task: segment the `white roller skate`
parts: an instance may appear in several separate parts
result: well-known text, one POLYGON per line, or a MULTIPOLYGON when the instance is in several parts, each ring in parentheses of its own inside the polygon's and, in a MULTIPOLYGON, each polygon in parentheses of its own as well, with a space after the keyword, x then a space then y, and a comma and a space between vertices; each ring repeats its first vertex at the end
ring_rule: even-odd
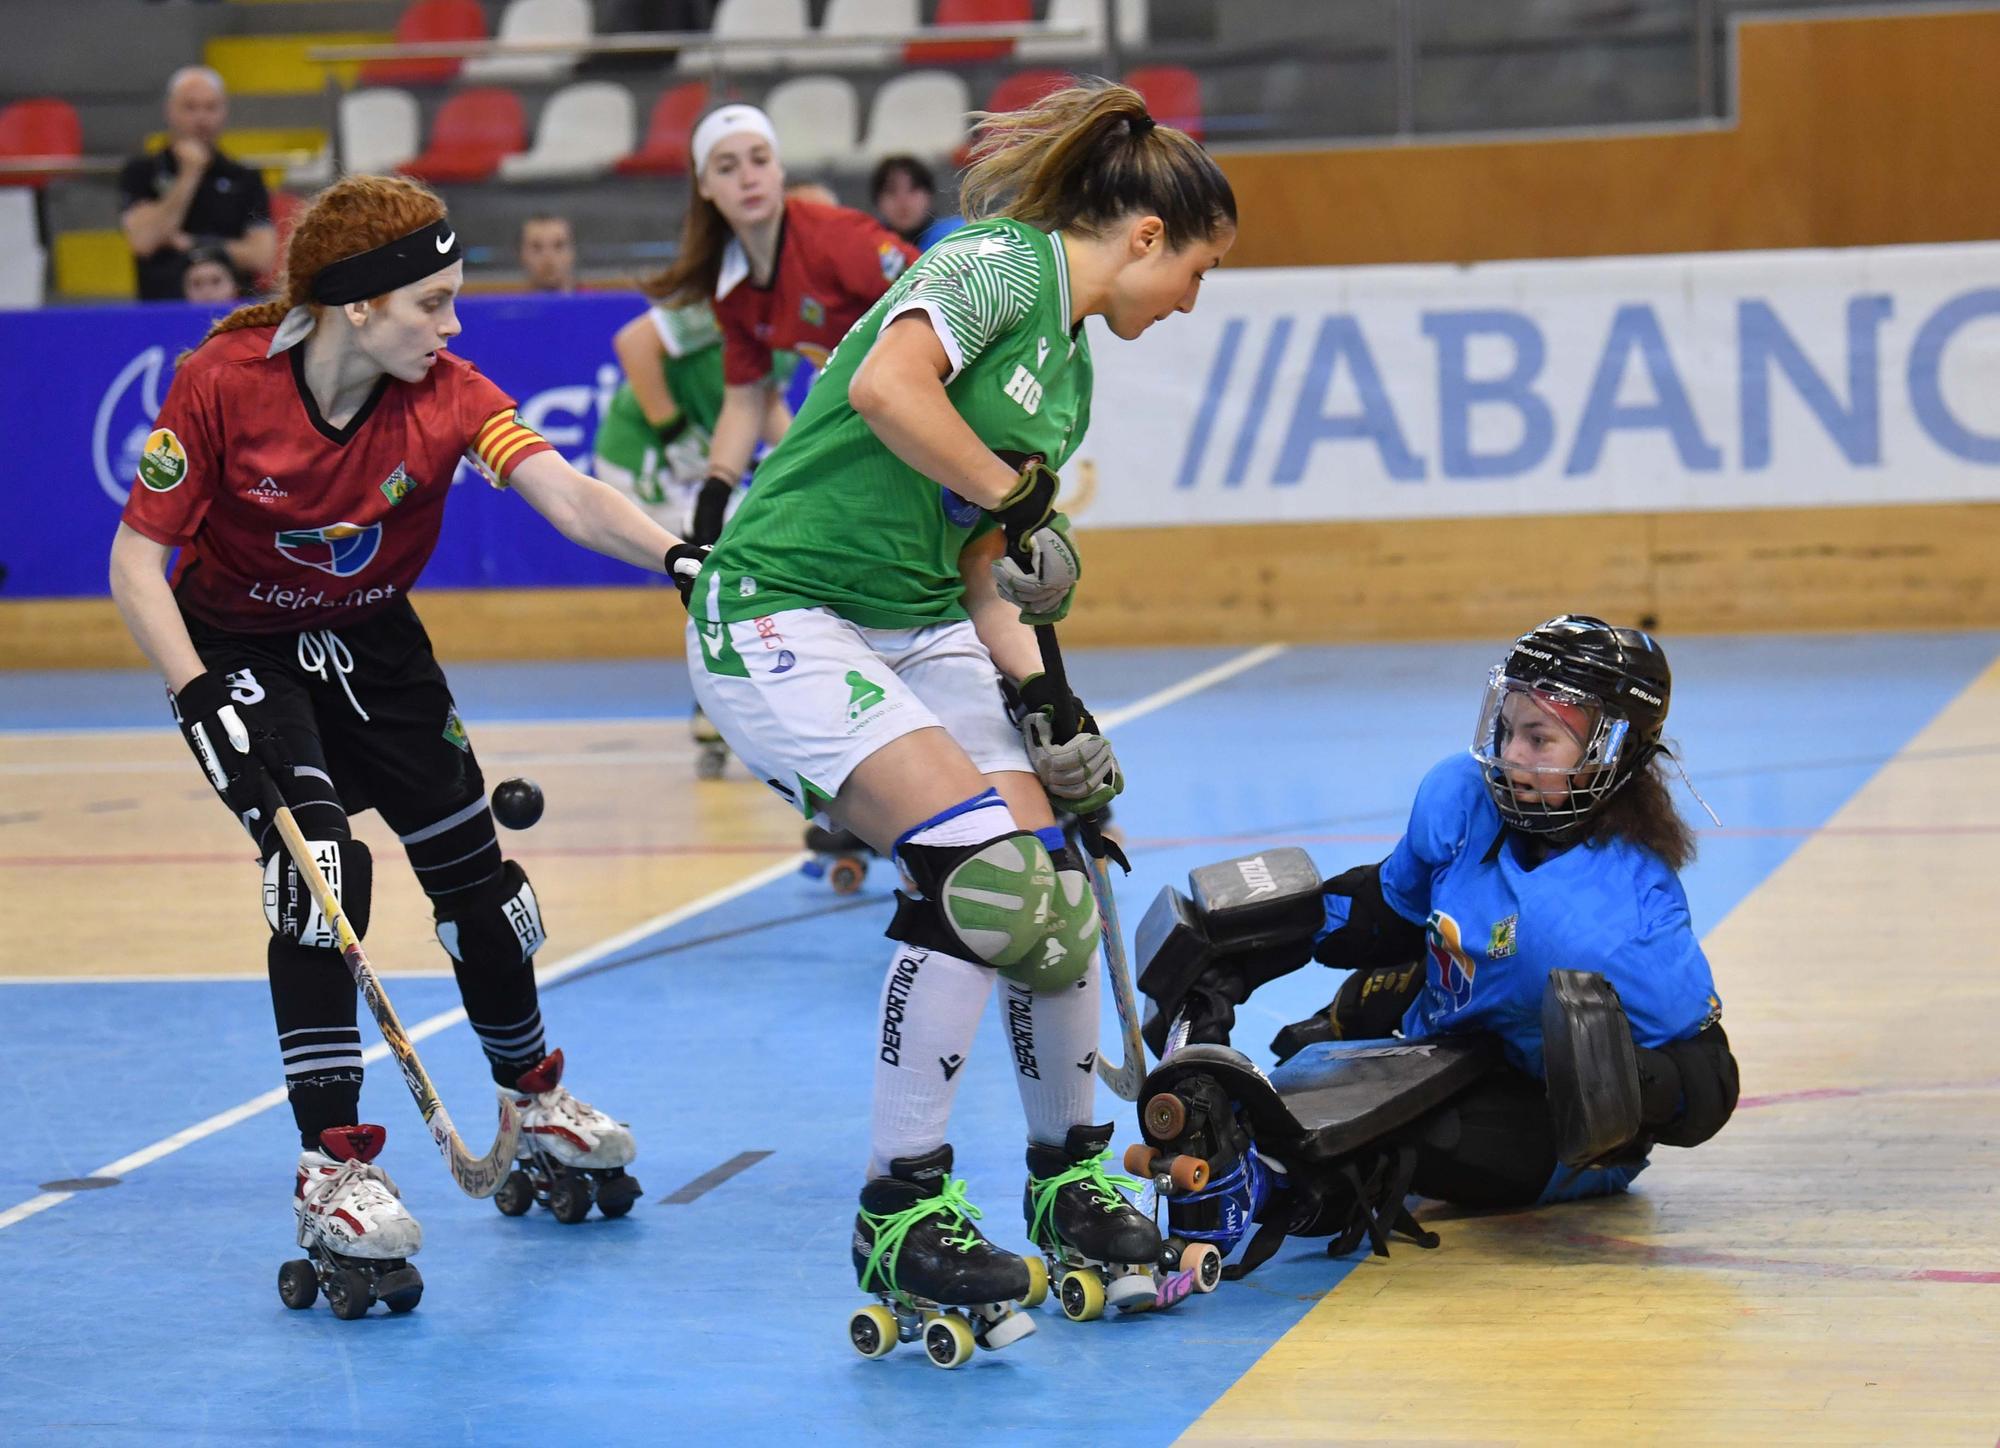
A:
POLYGON ((302 1150, 298 1162, 294 1201, 298 1244, 307 1250, 307 1257, 286 1262, 279 1272, 279 1296, 294 1310, 309 1308, 323 1290, 336 1317, 347 1320, 363 1317, 375 1301, 381 1301, 394 1313, 408 1312, 418 1304, 424 1288, 420 1274, 406 1260, 421 1248, 422 1229, 401 1201, 398 1189, 383 1169, 373 1163, 387 1136, 382 1126, 362 1124, 325 1130, 320 1134, 321 1148, 302 1150))
POLYGON ((493 1198, 501 1213, 511 1216, 524 1215, 536 1201, 546 1204, 559 1221, 570 1225, 586 1218, 594 1198, 604 1217, 623 1217, 643 1193, 639 1183, 622 1169, 637 1156, 630 1128, 573 1096, 561 1083, 564 1054, 558 1049, 520 1078, 518 1091, 500 1087, 500 1094, 513 1102, 521 1118, 518 1164, 493 1198))

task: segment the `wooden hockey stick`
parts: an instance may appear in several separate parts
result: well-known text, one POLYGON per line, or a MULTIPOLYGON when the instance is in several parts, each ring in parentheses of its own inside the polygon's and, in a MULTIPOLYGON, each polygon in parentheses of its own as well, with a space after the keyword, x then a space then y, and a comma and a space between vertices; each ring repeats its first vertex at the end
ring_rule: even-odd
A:
POLYGON ((474 1157, 456 1131, 451 1120, 334 893, 288 807, 276 805, 274 819, 287 850, 326 919, 333 925, 344 961, 377 1024, 455 1181, 470 1197, 492 1197, 512 1169, 521 1128, 513 1102, 501 1096, 499 1133, 486 1155, 474 1157))
MULTIPOLYGON (((1139 1015, 1107 860, 1114 860, 1129 873, 1130 868, 1117 844, 1105 837, 1098 814, 1076 817, 1076 827, 1084 849, 1091 886, 1100 918, 1103 968, 1110 985, 1121 1027, 1124 1060, 1113 1068, 1099 1051, 1097 1073, 1120 1100, 1137 1101, 1147 1069, 1139 1015)), ((1078 733, 1079 719, 1053 625, 1036 625, 1035 633, 1045 672, 1056 694, 1055 737, 1059 743, 1078 733)))

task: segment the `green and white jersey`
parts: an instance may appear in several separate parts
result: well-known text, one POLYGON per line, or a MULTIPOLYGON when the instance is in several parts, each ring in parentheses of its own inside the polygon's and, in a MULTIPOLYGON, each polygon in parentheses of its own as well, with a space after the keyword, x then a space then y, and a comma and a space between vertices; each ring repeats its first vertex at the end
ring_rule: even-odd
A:
POLYGON ((693 595, 696 617, 731 623, 794 608, 826 607, 862 627, 896 629, 965 618, 958 558, 969 540, 994 526, 987 513, 894 457, 847 401, 848 385, 884 325, 909 312, 926 314, 952 363, 944 385, 954 407, 982 441, 994 451, 1041 455, 1058 469, 1080 443, 1088 424, 1093 368, 1081 326, 1071 328, 1068 266, 1061 238, 1011 219, 970 224, 935 245, 860 319, 836 348, 783 441, 758 467, 753 485, 712 554, 693 595))

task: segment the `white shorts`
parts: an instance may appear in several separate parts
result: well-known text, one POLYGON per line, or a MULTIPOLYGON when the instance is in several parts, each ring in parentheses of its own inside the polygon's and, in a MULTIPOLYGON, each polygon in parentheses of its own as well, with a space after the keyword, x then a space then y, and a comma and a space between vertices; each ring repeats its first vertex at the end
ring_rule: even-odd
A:
POLYGON ((896 630, 862 628, 825 608, 786 610, 728 625, 690 619, 687 640, 689 670, 696 700, 746 766, 810 817, 836 796, 858 763, 897 738, 926 727, 944 727, 981 773, 1032 772, 1020 734, 1009 718, 995 667, 969 620, 896 630))

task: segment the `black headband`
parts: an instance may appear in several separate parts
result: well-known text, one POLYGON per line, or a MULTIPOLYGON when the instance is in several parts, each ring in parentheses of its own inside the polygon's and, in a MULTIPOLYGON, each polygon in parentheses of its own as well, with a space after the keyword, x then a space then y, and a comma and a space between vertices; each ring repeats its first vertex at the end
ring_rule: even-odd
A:
POLYGON ((329 264, 316 275, 311 287, 312 300, 323 304, 336 305, 371 299, 420 280, 462 259, 463 253, 448 217, 373 249, 329 264))

